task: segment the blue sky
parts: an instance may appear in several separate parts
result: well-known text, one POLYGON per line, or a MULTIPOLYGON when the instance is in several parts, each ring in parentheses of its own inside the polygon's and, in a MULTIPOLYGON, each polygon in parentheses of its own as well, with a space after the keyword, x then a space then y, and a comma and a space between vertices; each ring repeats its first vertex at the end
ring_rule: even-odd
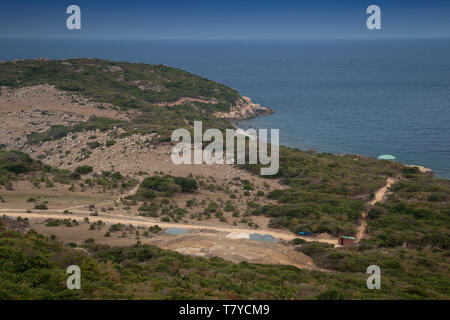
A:
POLYGON ((269 0, 191 0, 187 1, 175 0, 156 1, 150 0, 130 0, 126 1, 100 0, 22 0, 8 1, 2 0, 0 7, 0 37, 17 38, 96 38, 105 39, 128 38, 169 39, 293 39, 352 38, 409 38, 450 37, 450 0, 444 0, 389 0, 385 1, 325 0, 303 1, 269 0), (80 5, 82 15, 82 30, 70 31, 66 29, 66 7, 72 4, 80 5), (365 9, 372 4, 380 5, 382 16, 382 30, 369 31, 365 24, 367 16, 365 9))

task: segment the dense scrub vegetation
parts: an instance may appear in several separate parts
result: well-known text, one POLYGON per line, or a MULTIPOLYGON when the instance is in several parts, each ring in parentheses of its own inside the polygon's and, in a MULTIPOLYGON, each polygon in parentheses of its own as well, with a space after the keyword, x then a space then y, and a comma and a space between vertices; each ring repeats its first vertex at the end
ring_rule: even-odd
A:
POLYGON ((94 173, 92 179, 89 178, 84 181, 88 186, 97 185, 102 186, 104 190, 119 188, 125 189, 129 189, 137 185, 138 181, 133 178, 128 178, 122 175, 120 172, 102 171, 101 174, 94 173))
POLYGON ((339 271, 332 273, 302 270, 289 266, 262 265, 246 263, 237 264, 218 258, 206 259, 186 256, 152 246, 143 245, 121 248, 102 247, 87 241, 84 247, 90 251, 90 255, 63 245, 31 231, 26 233, 10 230, 11 219, 0 219, 0 296, 4 299, 191 299, 327 299, 434 298, 448 297, 448 279, 442 278, 443 270, 448 272, 448 263, 439 260, 443 252, 433 254, 425 253, 417 255, 407 250, 398 257, 393 252, 368 254, 364 252, 350 251, 330 252, 306 247, 302 249, 309 254, 322 257, 323 264, 339 271), (385 270, 381 290, 367 290, 365 266, 375 262, 381 263, 385 270), (66 285, 67 275, 66 268, 73 264, 80 266, 82 274, 81 290, 67 290, 66 285), (427 278, 409 277, 419 271, 426 274, 427 278), (424 264, 423 259, 432 259, 433 264, 424 264), (438 275, 432 273, 439 269, 438 275))
POLYGON ((182 70, 162 65, 152 65, 136 63, 113 62, 97 59, 69 59, 65 60, 25 60, 3 63, 0 69, 0 85, 14 88, 47 83, 55 86, 62 90, 78 92, 96 101, 112 103, 117 106, 124 108, 144 108, 155 102, 171 102, 183 97, 190 97, 195 98, 202 97, 218 99, 217 109, 228 110, 231 104, 235 102, 239 95, 236 91, 224 85, 192 74, 182 70))
POLYGON ((20 151, 14 150, 7 151, 0 151, 0 186, 4 186, 7 188, 12 188, 12 182, 17 180, 22 174, 39 171, 44 168, 43 164, 39 161, 36 161, 26 154, 20 151))
MULTIPOLYGON (((125 121, 103 117, 93 116, 87 121, 68 126, 62 125, 54 125, 49 129, 43 132, 36 132, 34 131, 27 135, 27 143, 33 145, 49 141, 57 140, 67 136, 70 134, 83 131, 92 131, 99 130, 103 132, 112 130, 119 127, 125 131, 120 137, 128 136, 136 133, 145 134, 156 133, 160 135, 153 143, 170 141, 170 137, 173 131, 179 128, 186 128, 192 132, 193 130, 194 121, 202 120, 204 128, 222 128, 220 129, 232 128, 231 124, 223 119, 217 118, 209 113, 205 113, 204 108, 205 104, 197 103, 192 103, 170 108, 158 107, 144 109, 141 114, 130 121, 125 121)), ((115 144, 115 140, 107 141, 107 147, 115 144)))
MULTIPOLYGON (((274 178, 280 178, 282 183, 288 185, 288 189, 272 191, 267 197, 280 201, 276 204, 265 206, 254 211, 253 214, 263 214, 272 218, 270 225, 274 227, 288 228, 294 232, 305 231, 315 233, 326 232, 337 236, 339 232, 350 235, 355 234, 358 222, 367 202, 376 190, 385 184, 387 178, 399 175, 401 171, 401 164, 360 157, 356 160, 356 155, 337 155, 322 153, 306 152, 296 149, 281 147, 280 152, 280 170, 274 178)), ((255 173, 259 173, 259 166, 254 165, 245 167, 255 173)))
POLYGON ((3 63, 0 68, 0 85, 15 88, 46 83, 54 85, 59 89, 80 94, 97 102, 110 104, 123 110, 132 109, 138 110, 142 113, 130 123, 104 118, 94 117, 86 123, 77 124, 69 127, 58 125, 53 126, 47 133, 32 133, 28 138, 30 143, 37 143, 60 138, 72 132, 93 129, 105 130, 119 125, 129 132, 159 133, 166 139, 175 128, 186 127, 186 121, 203 120, 205 126, 216 128, 231 127, 226 121, 212 116, 214 111, 227 111, 241 97, 236 91, 224 85, 205 79, 182 70, 160 65, 152 65, 132 63, 113 62, 97 59, 70 59, 65 61, 53 60, 25 60, 3 63), (158 106, 154 103, 171 102, 175 101, 183 97, 198 98, 208 101, 215 101, 210 103, 193 102, 184 104, 175 108, 158 106))
POLYGON ((8 151, 0 151, 0 170, 3 175, 14 175, 36 171, 41 170, 43 166, 41 162, 35 161, 28 155, 20 151, 14 150, 8 151))
POLYGON ((381 250, 373 247, 365 241, 358 247, 350 247, 337 250, 326 244, 315 242, 309 242, 299 246, 297 250, 313 258, 320 267, 346 274, 353 274, 364 273, 369 265, 378 265, 381 270, 381 291, 386 292, 390 295, 399 299, 447 299, 450 294, 450 267, 448 251, 441 249, 427 250, 402 248, 400 247, 381 250))
POLYGON ((86 166, 81 166, 73 171, 66 169, 60 169, 45 165, 40 160, 34 160, 28 155, 20 151, 13 150, 7 151, 0 151, 0 187, 4 187, 12 191, 14 182, 28 180, 38 189, 42 183, 48 188, 53 187, 55 183, 67 185, 72 185, 71 191, 75 190, 75 184, 78 184, 81 191, 85 191, 87 187, 99 186, 106 190, 120 188, 125 190, 134 187, 138 183, 135 179, 123 176, 120 172, 116 172, 104 171, 100 173, 92 173, 92 167, 86 166), (89 173, 92 175, 83 180, 81 176, 89 173))
MULTIPOLYGON (((419 168, 407 167, 397 163, 365 158, 354 160, 355 156, 347 155, 315 154, 293 149, 282 148, 280 155, 280 169, 278 177, 291 188, 284 190, 276 190, 268 195, 273 199, 278 199, 279 203, 254 210, 252 214, 264 214, 272 218, 270 226, 288 228, 294 232, 303 231, 354 234, 362 211, 367 201, 372 199, 376 190, 385 184, 388 177, 400 177, 399 181, 392 185, 386 201, 369 208, 368 215, 368 235, 358 246, 338 249, 319 243, 308 243, 299 245, 298 250, 311 257, 318 266, 346 274, 357 274, 373 264, 380 266, 382 273, 382 286, 394 296, 404 299, 442 299, 450 296, 449 257, 448 253, 450 236, 450 180, 434 178, 432 175, 420 173, 419 168)), ((246 168, 256 173, 257 166, 249 166, 246 168)))
POLYGON ((404 175, 404 178, 391 188, 392 192, 387 201, 376 205, 369 213, 368 229, 371 240, 379 246, 390 247, 400 246, 415 247, 439 247, 443 249, 450 249, 450 181, 431 177, 417 173, 404 175))
POLYGON ((179 192, 190 193, 195 192, 198 188, 196 180, 192 178, 175 177, 168 175, 162 176, 154 176, 145 178, 142 182, 138 191, 136 195, 138 199, 144 200, 153 199, 158 195, 169 196, 179 192))
POLYGON ((97 130, 104 131, 111 130, 116 127, 125 126, 126 122, 124 121, 101 117, 93 116, 88 121, 79 123, 71 126, 54 125, 48 130, 44 132, 40 133, 36 132, 32 132, 27 135, 27 142, 30 144, 38 144, 42 142, 57 140, 67 136, 68 134, 84 131, 93 131, 97 130))

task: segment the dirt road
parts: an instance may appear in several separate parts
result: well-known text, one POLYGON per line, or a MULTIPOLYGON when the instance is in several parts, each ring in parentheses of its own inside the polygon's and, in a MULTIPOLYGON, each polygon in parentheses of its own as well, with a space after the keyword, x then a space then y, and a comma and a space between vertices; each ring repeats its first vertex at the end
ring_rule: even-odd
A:
MULTIPOLYGON (((163 222, 143 217, 136 216, 136 217, 125 216, 117 214, 113 215, 108 215, 90 216, 91 211, 73 210, 74 209, 85 208, 87 205, 82 205, 58 210, 48 210, 30 213, 22 209, 0 209, 0 213, 7 216, 28 218, 31 219, 46 219, 50 218, 59 219, 74 219, 78 221, 83 221, 87 215, 90 221, 96 221, 101 220, 106 223, 117 224, 117 223, 145 226, 151 226, 157 224, 163 228, 205 229, 213 230, 217 231, 231 233, 246 233, 250 234, 254 233, 269 234, 275 238, 290 241, 296 238, 300 238, 309 241, 315 241, 333 244, 337 244, 337 239, 315 239, 311 237, 303 237, 295 235, 288 231, 277 230, 257 229, 234 227, 212 226, 208 225, 173 223, 163 222), (65 210, 69 211, 73 214, 63 214, 65 210)), ((137 186, 130 191, 126 195, 134 195, 139 188, 140 182, 137 186)), ((114 203, 114 201, 109 201, 100 204, 103 205, 114 203)))
MULTIPOLYGON (((375 194, 373 199, 367 203, 372 206, 379 202, 383 201, 384 197, 391 186, 394 183, 400 179, 397 178, 388 178, 387 181, 386 185, 378 190, 375 194)), ((365 210, 362 214, 360 225, 359 225, 357 234, 356 239, 357 237, 357 242, 364 238, 366 232, 367 226, 367 210, 365 210)))
MULTIPOLYGON (((308 237, 303 237, 297 236, 287 231, 278 230, 256 229, 233 227, 212 226, 208 225, 175 223, 162 222, 144 217, 133 217, 116 215, 112 216, 106 215, 100 215, 98 216, 88 216, 89 220, 92 222, 100 220, 106 223, 114 224, 121 223, 126 225, 143 226, 149 227, 156 224, 163 228, 170 228, 199 229, 206 229, 229 233, 254 233, 269 234, 275 238, 289 241, 297 238, 301 238, 307 241, 317 241, 332 244, 337 244, 337 240, 333 239, 316 239, 308 237)), ((47 211, 28 213, 22 210, 1 209, 0 214, 12 217, 19 217, 33 219, 46 219, 50 218, 59 219, 73 219, 79 221, 85 220, 86 215, 70 214, 65 214, 49 210, 47 211)))
MULTIPOLYGON (((309 241, 316 241, 331 244, 337 244, 337 239, 316 239, 312 237, 304 237, 293 234, 289 231, 266 229, 254 229, 239 227, 234 227, 216 226, 197 224, 190 224, 163 222, 144 217, 137 216, 133 217, 115 214, 116 215, 109 215, 89 216, 90 211, 76 211, 70 210, 73 214, 65 214, 60 210, 50 210, 28 213, 24 210, 20 209, 0 209, 1 214, 12 217, 27 217, 30 219, 46 219, 50 218, 59 219, 64 219, 68 218, 82 221, 88 216, 91 222, 101 220, 106 223, 113 224, 121 223, 126 225, 143 226, 147 227, 157 224, 163 228, 181 228, 193 230, 204 229, 212 230, 229 233, 246 233, 251 234, 253 233, 268 234, 275 238, 290 241, 296 238, 300 238, 309 241)), ((378 190, 372 200, 367 204, 373 205, 379 202, 383 201, 385 195, 392 184, 399 180, 396 178, 388 178, 386 185, 378 190)), ((358 228, 357 237, 358 242, 364 237, 367 227, 367 211, 363 211, 360 224, 358 228)), ((129 194, 135 194, 137 187, 128 193, 129 194)), ((67 209, 74 209, 86 206, 75 206, 67 209)))

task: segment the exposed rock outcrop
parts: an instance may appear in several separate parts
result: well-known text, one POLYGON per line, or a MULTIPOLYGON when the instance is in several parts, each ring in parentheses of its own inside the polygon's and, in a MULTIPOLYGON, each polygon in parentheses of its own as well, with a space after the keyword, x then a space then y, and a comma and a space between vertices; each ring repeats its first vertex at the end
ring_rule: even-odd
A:
POLYGON ((430 169, 422 166, 416 165, 406 165, 404 166, 411 167, 417 167, 421 173, 426 174, 433 176, 434 174, 433 170, 430 169))
POLYGON ((214 114, 216 117, 230 119, 234 119, 238 120, 250 118, 260 116, 267 115, 273 113, 273 110, 267 107, 264 107, 259 104, 253 103, 250 98, 244 96, 238 100, 234 106, 227 112, 217 112, 214 114))

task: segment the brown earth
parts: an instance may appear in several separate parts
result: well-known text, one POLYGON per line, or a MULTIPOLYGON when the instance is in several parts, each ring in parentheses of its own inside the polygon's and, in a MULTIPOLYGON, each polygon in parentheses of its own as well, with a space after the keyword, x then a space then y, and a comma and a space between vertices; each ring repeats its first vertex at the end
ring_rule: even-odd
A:
POLYGON ((99 116, 125 120, 129 119, 129 114, 125 112, 120 112, 113 109, 111 105, 95 103, 78 95, 59 90, 49 85, 45 84, 12 90, 5 87, 1 87, 0 104, 0 120, 2 124, 0 127, 0 144, 5 144, 8 148, 17 149, 21 149, 24 145, 26 141, 26 135, 32 132, 42 132, 47 130, 53 125, 69 125, 88 120, 92 116, 99 116))
MULTIPOLYGON (((36 146, 26 145, 26 134, 35 131, 42 132, 57 124, 68 125, 84 121, 93 115, 126 120, 132 116, 128 113, 116 110, 113 106, 96 104, 76 95, 58 90, 48 84, 11 90, 3 87, 0 99, 0 117, 3 124, 0 130, 0 144, 5 144, 8 149, 20 149, 47 164, 60 168, 74 169, 83 165, 93 166, 95 174, 104 171, 117 171, 128 177, 141 181, 145 176, 157 174, 169 174, 175 176, 194 177, 200 185, 198 192, 191 194, 178 194, 168 199, 175 208, 185 208, 188 212, 180 222, 161 222, 161 218, 140 217, 138 209, 142 203, 131 204, 122 198, 136 192, 137 188, 130 190, 105 189, 100 186, 84 189, 76 184, 71 192, 68 185, 56 184, 49 188, 41 184, 36 185, 28 181, 14 182, 14 190, 0 190, 6 203, 0 203, 0 213, 14 217, 27 217, 34 229, 47 235, 56 234, 60 240, 81 243, 88 237, 93 237, 100 243, 112 245, 127 245, 136 243, 136 237, 105 237, 106 227, 101 233, 82 225, 78 227, 47 227, 42 223, 46 218, 73 219, 82 222, 87 217, 92 221, 100 220, 108 224, 122 223, 128 225, 147 227, 157 224, 164 228, 180 227, 189 231, 186 235, 172 236, 163 234, 150 237, 139 237, 143 243, 150 243, 186 254, 197 255, 208 257, 216 255, 235 262, 244 261, 275 264, 289 264, 301 268, 314 269, 311 259, 296 251, 289 241, 298 237, 286 230, 276 230, 268 228, 269 217, 260 216, 243 216, 251 201, 264 205, 274 202, 264 196, 256 196, 256 191, 262 191, 266 194, 272 190, 286 188, 274 179, 264 179, 231 165, 174 165, 170 158, 171 144, 153 144, 154 134, 143 135, 137 134, 121 138, 119 129, 103 132, 79 132, 55 141, 49 141, 36 146), (203 211, 212 200, 222 205, 226 201, 231 202, 240 213, 239 217, 233 217, 231 212, 223 211, 224 219, 213 216, 209 219, 198 220, 194 215, 203 211), (256 232, 273 235, 278 243, 264 243, 242 239, 232 239, 225 237, 231 233, 251 234, 256 232), (26 202, 31 197, 35 197, 39 202, 48 201, 48 210, 34 210, 35 203, 26 202), (246 196, 240 180, 249 180, 254 188, 246 196), (89 149, 88 142, 98 141, 101 147, 89 149), (117 136, 115 145, 105 146, 113 135, 117 136), (195 199, 197 203, 194 207, 186 207, 187 200, 195 199)), ((335 244, 337 239, 318 240, 335 244)), ((91 174, 82 178, 95 178, 91 174)), ((308 242, 314 238, 305 238, 308 242)), ((185 102, 180 100, 174 104, 185 102)))
POLYGON ((232 240, 225 238, 225 233, 219 232, 213 232, 206 230, 189 230, 189 233, 185 235, 167 235, 161 232, 155 235, 143 236, 143 229, 137 228, 129 228, 129 231, 112 233, 110 237, 104 237, 109 228, 108 225, 102 227, 95 230, 90 230, 88 223, 83 223, 79 226, 73 227, 57 226, 59 227, 46 227, 43 222, 33 221, 32 228, 41 233, 48 235, 56 235, 57 239, 82 244, 84 240, 91 238, 95 240, 95 243, 103 245, 116 246, 132 245, 136 243, 137 239, 143 244, 149 244, 158 246, 165 249, 176 251, 183 254, 208 258, 216 256, 238 263, 242 261, 265 264, 281 264, 292 265, 304 269, 318 269, 314 264, 310 258, 288 246, 277 243, 271 243, 246 240, 232 240), (140 236, 136 237, 136 230, 139 232, 140 236))

